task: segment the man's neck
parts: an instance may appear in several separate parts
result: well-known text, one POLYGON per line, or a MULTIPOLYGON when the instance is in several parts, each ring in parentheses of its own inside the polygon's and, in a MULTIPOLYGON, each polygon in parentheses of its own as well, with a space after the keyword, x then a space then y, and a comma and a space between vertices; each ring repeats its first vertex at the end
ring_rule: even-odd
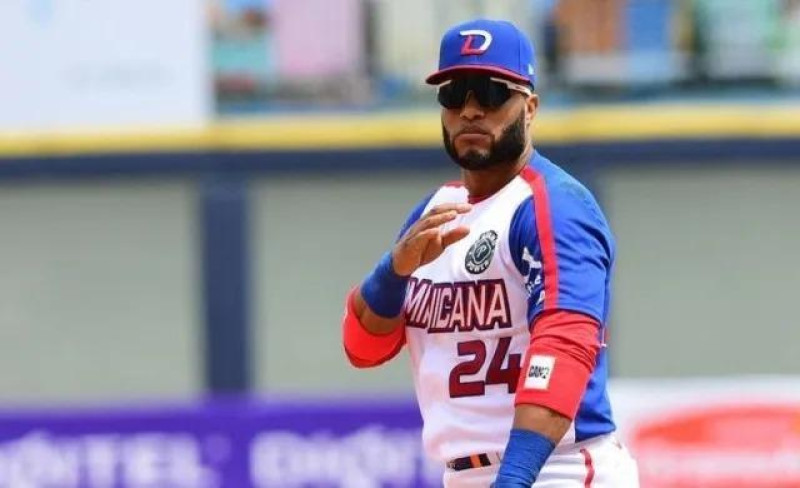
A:
POLYGON ((487 198, 501 189, 517 176, 529 162, 533 151, 533 146, 529 143, 514 164, 508 165, 502 165, 482 170, 462 170, 462 178, 467 189, 471 200, 478 200, 487 198))

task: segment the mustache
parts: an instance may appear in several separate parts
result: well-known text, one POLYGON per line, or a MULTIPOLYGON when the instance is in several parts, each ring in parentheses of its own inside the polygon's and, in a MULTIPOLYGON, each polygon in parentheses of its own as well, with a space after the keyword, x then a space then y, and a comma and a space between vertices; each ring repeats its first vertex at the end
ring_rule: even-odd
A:
POLYGON ((489 136, 491 136, 491 132, 478 125, 471 125, 466 127, 465 127, 455 133, 453 136, 454 137, 465 134, 479 134, 489 136))

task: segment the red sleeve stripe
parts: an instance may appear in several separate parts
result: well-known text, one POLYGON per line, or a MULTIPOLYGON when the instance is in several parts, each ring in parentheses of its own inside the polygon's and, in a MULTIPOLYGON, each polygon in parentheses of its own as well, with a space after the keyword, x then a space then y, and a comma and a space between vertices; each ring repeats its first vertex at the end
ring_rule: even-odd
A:
POLYGON ((527 165, 521 173, 521 177, 528 183, 531 188, 533 196, 532 202, 535 216, 535 223, 541 247, 543 263, 545 300, 544 305, 545 310, 557 308, 559 284, 558 265, 549 199, 544 178, 541 174, 527 165))

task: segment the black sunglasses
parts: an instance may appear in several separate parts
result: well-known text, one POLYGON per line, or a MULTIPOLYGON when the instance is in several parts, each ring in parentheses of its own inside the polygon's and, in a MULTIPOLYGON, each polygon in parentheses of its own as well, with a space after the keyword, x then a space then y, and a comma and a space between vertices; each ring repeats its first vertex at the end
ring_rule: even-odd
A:
POLYGON ((438 86, 437 101, 446 109, 457 109, 463 107, 470 91, 483 108, 494 109, 501 107, 511 97, 513 90, 529 96, 533 93, 531 87, 515 83, 504 79, 485 76, 467 76, 449 80, 438 86))

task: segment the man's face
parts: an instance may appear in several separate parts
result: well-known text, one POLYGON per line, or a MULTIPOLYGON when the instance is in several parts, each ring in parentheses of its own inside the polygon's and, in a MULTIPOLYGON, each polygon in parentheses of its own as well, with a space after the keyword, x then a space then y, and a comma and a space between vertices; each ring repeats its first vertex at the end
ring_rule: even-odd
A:
POLYGON ((442 108, 442 124, 443 140, 446 151, 457 164, 466 170, 482 170, 505 164, 514 164, 526 147, 528 140, 528 129, 538 103, 537 95, 527 95, 515 90, 511 90, 509 99, 497 107, 483 106, 473 91, 469 91, 463 104, 457 108, 442 108))

